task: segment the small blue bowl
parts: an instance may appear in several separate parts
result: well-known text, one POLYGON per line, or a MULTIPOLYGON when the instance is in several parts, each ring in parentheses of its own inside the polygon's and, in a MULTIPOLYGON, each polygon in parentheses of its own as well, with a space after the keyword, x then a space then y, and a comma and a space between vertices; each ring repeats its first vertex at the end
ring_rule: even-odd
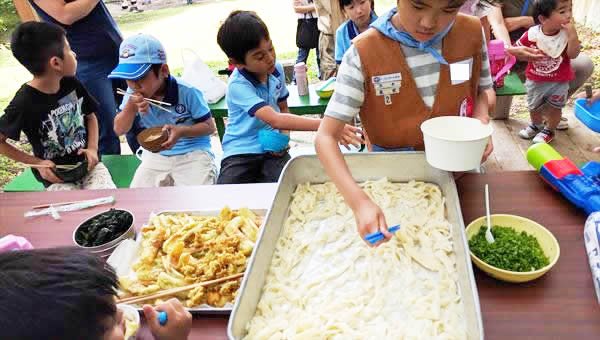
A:
POLYGON ((585 125, 592 130, 596 132, 600 132, 600 101, 596 101, 595 103, 588 107, 587 104, 587 99, 577 99, 575 103, 575 116, 585 125))
POLYGON ((286 148, 288 144, 290 139, 288 135, 280 133, 274 130, 263 129, 259 131, 258 137, 259 141, 263 148, 264 152, 280 152, 286 148))

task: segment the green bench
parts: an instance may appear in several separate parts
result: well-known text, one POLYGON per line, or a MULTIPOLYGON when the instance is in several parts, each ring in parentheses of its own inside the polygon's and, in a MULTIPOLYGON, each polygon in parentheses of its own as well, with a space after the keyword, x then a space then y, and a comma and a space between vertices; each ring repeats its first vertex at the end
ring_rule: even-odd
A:
POLYGON ((510 72, 504 79, 504 86, 496 90, 496 96, 505 96, 526 95, 526 89, 523 83, 518 76, 516 72, 510 72))
MULTIPOLYGON (((135 172, 141 161, 134 155, 102 155, 102 161, 108 169, 117 188, 128 188, 135 172)), ((28 168, 21 174, 12 181, 5 185, 3 189, 6 192, 32 192, 43 191, 44 189, 43 185, 37 181, 30 169, 28 168)))

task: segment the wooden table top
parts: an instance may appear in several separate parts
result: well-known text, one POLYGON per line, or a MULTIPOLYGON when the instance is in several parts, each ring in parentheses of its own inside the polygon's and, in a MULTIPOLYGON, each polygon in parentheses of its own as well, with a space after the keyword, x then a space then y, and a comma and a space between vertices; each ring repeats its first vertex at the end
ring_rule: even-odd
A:
MULTIPOLYGON (((597 339, 600 332, 600 308, 597 303, 583 240, 583 227, 586 216, 551 189, 533 172, 506 172, 482 175, 468 174, 460 178, 457 183, 465 225, 485 213, 483 199, 484 185, 489 182, 492 212, 514 214, 535 220, 550 230, 559 241, 561 248, 560 260, 551 271, 536 281, 522 284, 509 284, 494 279, 475 268, 486 339, 597 339)), ((218 210, 227 204, 232 208, 247 206, 254 209, 268 209, 276 191, 276 184, 252 184, 248 185, 234 185, 93 191, 26 193, 0 193, 0 235, 11 233, 26 237, 37 248, 72 244, 72 232, 76 226, 91 215, 106 210, 107 206, 94 208, 82 211, 63 213, 61 221, 55 221, 47 216, 28 219, 23 218, 23 213, 35 204, 96 198, 114 194, 117 200, 117 207, 131 210, 135 214, 137 226, 146 221, 150 213, 170 209, 183 210, 187 209, 218 210)), ((226 339, 227 316, 195 316, 190 339, 226 339)))

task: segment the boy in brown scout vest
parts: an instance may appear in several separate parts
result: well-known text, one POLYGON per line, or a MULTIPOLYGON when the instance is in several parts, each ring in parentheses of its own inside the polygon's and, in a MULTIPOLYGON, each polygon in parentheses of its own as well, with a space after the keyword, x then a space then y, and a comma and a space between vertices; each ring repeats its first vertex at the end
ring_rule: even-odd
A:
MULTIPOLYGON (((420 128, 421 123, 430 118, 449 115, 471 116, 488 124, 488 102, 484 91, 492 87, 486 44, 479 19, 457 13, 464 0, 398 0, 396 7, 371 24, 371 28, 358 36, 344 56, 338 72, 336 90, 326 110, 324 119, 319 128, 315 142, 318 156, 327 172, 354 213, 361 238, 380 230, 386 237, 382 242, 386 241, 391 237, 382 211, 362 190, 353 179, 336 142, 343 129, 344 124, 359 115, 373 147, 372 151, 404 151, 424 149, 423 138, 420 128)), ((491 139, 484 154, 484 161, 493 149, 491 139)))

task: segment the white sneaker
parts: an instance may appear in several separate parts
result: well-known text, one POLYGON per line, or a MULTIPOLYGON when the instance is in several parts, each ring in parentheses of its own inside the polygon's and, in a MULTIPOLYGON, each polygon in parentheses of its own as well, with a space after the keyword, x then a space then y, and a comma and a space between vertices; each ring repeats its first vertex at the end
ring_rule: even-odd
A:
POLYGON ((564 116, 561 116, 561 119, 559 123, 556 128, 558 130, 567 130, 569 127, 568 122, 568 118, 564 116))
POLYGON ((524 139, 531 139, 535 137, 541 130, 541 127, 539 127, 533 124, 529 124, 527 127, 519 131, 519 136, 524 139))
POLYGON ((553 140, 554 136, 554 132, 548 129, 544 129, 536 135, 533 139, 533 143, 549 143, 553 140))

